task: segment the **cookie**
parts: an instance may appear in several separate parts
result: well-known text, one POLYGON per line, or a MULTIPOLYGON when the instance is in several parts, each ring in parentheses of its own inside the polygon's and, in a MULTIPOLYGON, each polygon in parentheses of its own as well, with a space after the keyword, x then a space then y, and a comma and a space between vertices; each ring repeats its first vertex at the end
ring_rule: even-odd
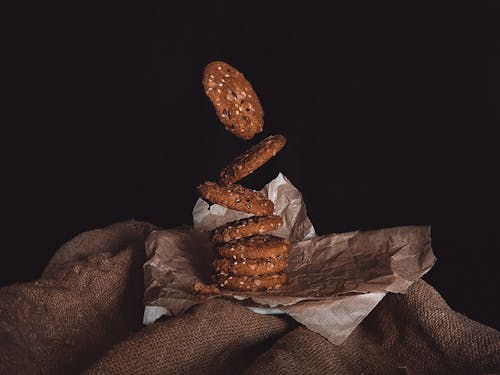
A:
POLYGON ((250 83, 246 79, 243 74, 229 64, 219 61, 215 61, 210 63, 205 67, 203 77, 203 84, 206 94, 214 106, 218 117, 228 131, 240 138, 247 140, 253 138, 255 134, 260 133, 263 129, 263 120, 264 112, 257 96, 250 83))
POLYGON ((281 217, 274 215, 270 215, 268 216, 254 216, 227 223, 214 229, 210 235, 210 240, 215 243, 229 242, 238 239, 258 234, 261 234, 278 229, 283 223, 281 217))
POLYGON ((274 258, 289 253, 291 246, 291 242, 287 239, 282 238, 269 235, 256 235, 250 237, 234 240, 230 242, 215 245, 215 249, 221 257, 237 260, 255 259, 262 258, 274 258))
POLYGON ((197 187, 198 190, 202 198, 212 203, 218 204, 228 208, 256 215, 271 215, 274 211, 274 203, 268 199, 261 193, 252 190, 236 184, 230 184, 226 186, 221 185, 214 182, 207 181, 197 187))
POLYGON ((238 291, 254 291, 274 289, 280 288, 286 281, 286 275, 283 273, 277 273, 279 274, 256 276, 247 276, 219 275, 215 275, 215 281, 219 287, 238 291))
POLYGON ((226 167, 219 173, 219 181, 223 184, 235 183, 253 172, 264 164, 278 153, 284 146, 286 142, 286 138, 282 135, 273 135, 266 138, 250 148, 241 155, 237 157, 226 167))
POLYGON ((244 276, 267 275, 277 273, 283 271, 287 266, 287 255, 265 259, 254 259, 238 260, 223 258, 218 258, 213 262, 213 266, 216 272, 223 275, 229 274, 239 276, 244 276))

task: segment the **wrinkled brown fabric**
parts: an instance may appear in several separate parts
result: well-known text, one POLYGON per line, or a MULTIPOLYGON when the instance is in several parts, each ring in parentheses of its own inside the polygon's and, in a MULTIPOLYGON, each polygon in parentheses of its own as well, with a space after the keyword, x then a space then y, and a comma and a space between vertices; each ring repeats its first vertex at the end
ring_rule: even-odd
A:
POLYGON ((286 317, 257 315, 234 302, 218 299, 198 305, 179 317, 161 320, 147 327, 142 327, 142 311, 144 240, 153 228, 152 224, 131 221, 84 233, 62 246, 52 259, 39 280, 0 288, 0 374, 162 374, 199 373, 207 374, 230 373, 262 374, 270 373, 289 374, 447 374, 500 373, 500 333, 452 311, 434 289, 423 281, 416 282, 406 295, 388 295, 342 345, 336 346, 286 317))

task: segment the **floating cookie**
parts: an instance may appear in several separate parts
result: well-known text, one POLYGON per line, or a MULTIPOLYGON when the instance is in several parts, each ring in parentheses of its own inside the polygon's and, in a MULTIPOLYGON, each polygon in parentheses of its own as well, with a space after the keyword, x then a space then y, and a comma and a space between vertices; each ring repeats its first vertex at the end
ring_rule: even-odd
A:
POLYGON ((221 288, 225 288, 237 291, 253 291, 275 289, 280 288, 286 281, 286 275, 282 273, 272 275, 252 276, 215 275, 216 284, 221 288))
POLYGON ((234 183, 242 179, 260 167, 277 154, 284 146, 286 142, 286 138, 281 135, 272 135, 259 142, 259 143, 253 146, 241 155, 237 157, 226 167, 219 173, 219 181, 224 184, 234 183))
POLYGON ((254 259, 238 260, 223 258, 216 259, 213 263, 213 266, 216 272, 223 275, 229 274, 239 276, 245 276, 268 275, 278 273, 284 270, 287 266, 287 255, 265 259, 254 259))
POLYGON ((226 186, 221 185, 214 182, 207 181, 197 187, 198 190, 202 198, 212 203, 218 204, 228 208, 257 215, 271 215, 274 211, 274 203, 268 199, 261 193, 252 190, 236 184, 230 184, 226 186))
POLYGON ((274 258, 289 253, 291 246, 291 242, 287 239, 281 238, 270 235, 257 235, 236 240, 227 243, 217 244, 215 247, 220 256, 226 258, 237 260, 255 259, 262 258, 274 258))
POLYGON ((243 74, 226 62, 215 61, 208 64, 205 68, 203 76, 203 84, 206 94, 213 104, 218 117, 228 131, 240 138, 247 140, 253 138, 255 134, 260 133, 263 129, 263 110, 258 98, 250 83, 245 78, 243 74))
POLYGON ((281 217, 274 215, 270 215, 268 216, 255 216, 234 221, 215 228, 210 235, 210 240, 215 243, 230 242, 230 241, 258 234, 261 234, 278 229, 283 223, 281 217))

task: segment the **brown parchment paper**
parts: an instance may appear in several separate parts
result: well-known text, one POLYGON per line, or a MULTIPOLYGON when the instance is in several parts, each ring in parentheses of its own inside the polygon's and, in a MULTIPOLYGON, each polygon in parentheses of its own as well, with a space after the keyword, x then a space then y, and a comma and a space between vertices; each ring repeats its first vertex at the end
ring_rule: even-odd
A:
MULTIPOLYGON (((261 191, 275 203, 276 213, 284 218, 284 225, 273 234, 291 239, 293 244, 289 257, 289 265, 287 269, 288 282, 281 289, 262 292, 241 292, 221 291, 221 297, 237 299, 256 312, 270 314, 285 313, 335 344, 340 344, 368 314, 387 292, 405 293, 409 286, 431 268, 435 261, 431 246, 429 226, 409 226, 317 236, 310 221, 300 192, 281 173, 261 191)), ((147 261, 144 266, 145 282, 145 304, 144 323, 149 324, 162 315, 175 316, 196 304, 215 297, 193 293, 193 285, 197 282, 209 284, 212 273, 211 264, 215 254, 208 240, 209 231, 222 224, 248 215, 216 205, 209 205, 200 198, 193 209, 193 226, 151 232, 146 242, 147 261)))

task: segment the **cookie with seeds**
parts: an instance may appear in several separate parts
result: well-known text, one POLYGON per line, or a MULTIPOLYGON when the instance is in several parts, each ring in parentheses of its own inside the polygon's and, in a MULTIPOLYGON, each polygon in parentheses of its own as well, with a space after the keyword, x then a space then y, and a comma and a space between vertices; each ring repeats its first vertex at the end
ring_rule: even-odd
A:
POLYGON ((203 199, 207 200, 211 203, 215 203, 231 209, 256 215, 272 215, 274 211, 274 203, 265 197, 262 193, 249 189, 237 184, 230 184, 225 186, 214 182, 207 181, 197 187, 198 191, 203 199))
POLYGON ((236 291, 254 291, 276 289, 280 288, 285 283, 287 278, 285 273, 277 273, 279 274, 255 276, 246 276, 224 275, 219 274, 215 276, 215 281, 219 287, 229 289, 236 291))
POLYGON ((216 273, 223 275, 232 274, 230 275, 243 276, 268 275, 278 273, 282 271, 286 268, 288 263, 287 258, 287 254, 275 258, 238 260, 223 258, 219 258, 213 261, 213 266, 216 273))
POLYGON ((263 234, 277 229, 284 223, 281 217, 274 215, 268 215, 266 216, 254 216, 230 222, 216 228, 210 233, 210 238, 211 242, 216 243, 230 242, 230 241, 258 234, 263 234))
POLYGON ((203 85, 206 94, 214 106, 218 117, 228 131, 240 138, 247 140, 253 138, 255 134, 260 133, 263 129, 263 120, 264 112, 257 96, 251 84, 246 79, 243 74, 229 64, 219 61, 215 61, 210 63, 205 67, 203 77, 203 85))
POLYGON ((220 172, 219 177, 219 181, 224 184, 235 183, 253 172, 264 164, 273 157, 283 148, 286 143, 286 138, 282 135, 271 135, 250 148, 242 154, 234 159, 231 163, 220 172))
POLYGON ((289 253, 291 246, 291 242, 287 239, 282 238, 265 234, 267 235, 256 235, 215 245, 215 249, 221 257, 237 260, 255 259, 264 258, 273 258, 284 255, 289 253))

